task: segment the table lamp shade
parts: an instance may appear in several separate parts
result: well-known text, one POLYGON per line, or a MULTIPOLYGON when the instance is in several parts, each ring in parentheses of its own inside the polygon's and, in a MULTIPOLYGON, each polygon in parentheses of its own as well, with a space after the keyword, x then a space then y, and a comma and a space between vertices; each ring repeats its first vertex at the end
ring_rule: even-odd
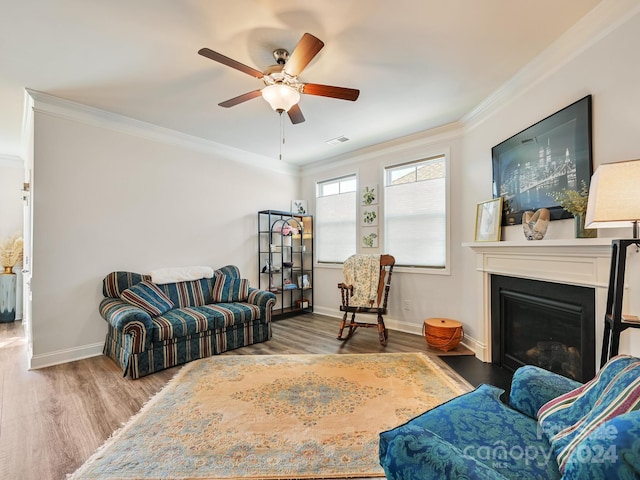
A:
POLYGON ((640 218, 640 159, 620 162, 604 164, 599 166, 591 180, 585 223, 585 228, 616 228, 634 226, 634 236, 637 236, 637 223, 640 218))

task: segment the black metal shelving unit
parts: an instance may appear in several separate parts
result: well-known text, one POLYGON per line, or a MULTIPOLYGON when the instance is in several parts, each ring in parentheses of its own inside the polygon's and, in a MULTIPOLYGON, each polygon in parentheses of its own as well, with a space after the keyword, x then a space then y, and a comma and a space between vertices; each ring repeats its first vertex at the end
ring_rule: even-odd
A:
POLYGON ((313 215, 273 210, 258 211, 258 228, 259 244, 258 249, 259 289, 272 291, 277 297, 277 302, 273 310, 273 319, 313 312, 313 215), (299 233, 290 235, 282 235, 283 231, 290 227, 296 229, 299 233))

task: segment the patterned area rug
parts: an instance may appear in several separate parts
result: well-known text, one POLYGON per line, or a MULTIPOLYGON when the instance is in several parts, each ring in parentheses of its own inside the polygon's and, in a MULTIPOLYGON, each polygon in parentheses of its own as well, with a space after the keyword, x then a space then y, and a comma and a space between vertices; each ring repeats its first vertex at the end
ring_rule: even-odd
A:
POLYGON ((288 355, 276 356, 227 355, 212 357, 187 364, 155 397, 84 464, 70 479, 76 480, 155 479, 283 479, 381 477, 385 475, 378 463, 378 434, 460 394, 471 390, 470 386, 439 360, 420 353, 397 354, 288 355))

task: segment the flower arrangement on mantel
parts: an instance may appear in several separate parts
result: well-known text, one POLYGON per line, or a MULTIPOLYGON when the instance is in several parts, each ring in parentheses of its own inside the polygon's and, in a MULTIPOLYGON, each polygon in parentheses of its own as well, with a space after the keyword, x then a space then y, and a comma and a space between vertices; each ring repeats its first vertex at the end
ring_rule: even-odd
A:
POLYGON ((6 239, 0 243, 0 265, 4 267, 5 273, 12 273, 12 268, 22 261, 23 255, 23 238, 18 234, 14 234, 14 235, 6 239))
POLYGON ((584 180, 581 183, 582 187, 580 191, 565 189, 559 192, 548 193, 559 205, 567 211, 575 216, 582 216, 586 213, 589 193, 588 188, 584 180))
POLYGON ((585 229, 584 227, 588 201, 589 191, 584 179, 581 183, 582 187, 580 191, 566 189, 560 192, 554 192, 549 194, 557 203, 567 211, 574 215, 575 227, 575 234, 576 238, 595 238, 597 235, 597 229, 585 229))

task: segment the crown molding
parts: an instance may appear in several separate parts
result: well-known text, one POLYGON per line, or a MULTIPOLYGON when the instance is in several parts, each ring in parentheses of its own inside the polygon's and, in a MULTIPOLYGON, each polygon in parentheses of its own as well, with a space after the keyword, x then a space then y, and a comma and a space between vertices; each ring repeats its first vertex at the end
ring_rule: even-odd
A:
POLYGON ((33 100, 33 111, 50 116, 78 122, 84 124, 112 130, 141 138, 176 146, 216 156, 253 167, 293 175, 299 175, 299 167, 284 163, 278 160, 255 154, 222 144, 128 117, 30 89, 26 89, 27 93, 33 100))
POLYGON ((398 153, 410 151, 414 149, 423 149, 434 145, 452 141, 461 137, 463 133, 463 125, 458 122, 449 124, 401 137, 381 143, 318 161, 302 167, 302 173, 306 175, 332 169, 338 166, 347 166, 366 161, 378 160, 383 157, 387 157, 392 154, 397 155, 398 153))
POLYGON ((470 112, 461 119, 465 131, 475 128, 516 98, 522 95, 564 66, 572 60, 615 30, 640 12, 640 3, 636 0, 604 0, 518 72, 508 81, 484 100, 470 112))

